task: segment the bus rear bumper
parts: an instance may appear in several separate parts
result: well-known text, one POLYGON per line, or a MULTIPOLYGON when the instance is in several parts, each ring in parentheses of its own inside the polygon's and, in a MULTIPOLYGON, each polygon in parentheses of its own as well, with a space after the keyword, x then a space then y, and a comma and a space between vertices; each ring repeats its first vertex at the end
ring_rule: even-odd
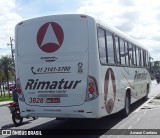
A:
POLYGON ((31 113, 30 115, 29 113, 27 117, 40 117, 53 118, 85 118, 87 117, 79 114, 63 114, 49 113, 31 113))
POLYGON ((24 103, 23 103, 22 107, 23 107, 22 109, 20 104, 21 114, 21 116, 24 117, 43 117, 60 118, 98 118, 102 117, 101 112, 101 107, 97 97, 97 99, 96 100, 88 102, 86 102, 83 104, 79 106, 61 107, 46 107, 34 106, 30 106, 24 103))

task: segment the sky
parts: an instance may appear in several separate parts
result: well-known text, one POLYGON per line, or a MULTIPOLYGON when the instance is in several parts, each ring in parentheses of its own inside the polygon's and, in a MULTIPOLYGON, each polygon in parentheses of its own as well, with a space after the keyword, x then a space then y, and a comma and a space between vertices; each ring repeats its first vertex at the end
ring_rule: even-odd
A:
POLYGON ((149 50, 151 56, 155 60, 153 61, 160 60, 160 0, 0 0, 0 56, 5 55, 11 55, 11 48, 8 44, 10 43, 10 36, 13 40, 12 42, 14 48, 14 30, 17 23, 27 19, 43 16, 59 14, 71 14, 73 13, 94 15, 97 16, 111 26, 117 28, 128 35, 136 40, 149 50))

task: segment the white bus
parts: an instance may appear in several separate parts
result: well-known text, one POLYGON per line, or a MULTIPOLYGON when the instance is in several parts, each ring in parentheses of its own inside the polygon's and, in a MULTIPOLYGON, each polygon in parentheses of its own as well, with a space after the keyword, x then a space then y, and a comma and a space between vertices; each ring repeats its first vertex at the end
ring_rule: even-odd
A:
POLYGON ((21 22, 17 25, 15 30, 16 54, 16 71, 17 83, 22 88, 17 90, 18 94, 21 116, 24 117, 43 117, 66 118, 100 118, 117 112, 122 110, 125 117, 130 113, 130 105, 143 97, 147 98, 150 90, 151 79, 148 70, 149 52, 140 45, 140 44, 121 32, 113 28, 103 24, 98 20, 89 16, 76 14, 74 15, 56 15, 32 19, 21 22))

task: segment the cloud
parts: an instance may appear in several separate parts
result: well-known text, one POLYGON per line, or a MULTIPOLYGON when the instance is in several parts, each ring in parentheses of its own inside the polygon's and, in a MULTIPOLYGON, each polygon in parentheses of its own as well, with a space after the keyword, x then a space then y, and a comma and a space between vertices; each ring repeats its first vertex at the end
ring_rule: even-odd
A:
POLYGON ((141 43, 146 48, 150 51, 152 56, 155 56, 155 58, 160 60, 160 49, 159 39, 160 29, 159 25, 160 19, 159 17, 160 13, 160 1, 158 0, 153 0, 155 1, 149 0, 142 0, 138 1, 132 0, 86 0, 85 2, 81 2, 81 7, 76 11, 79 13, 92 14, 97 15, 101 19, 105 21, 105 23, 117 28, 122 31, 129 35, 133 38, 141 43), (155 49, 157 50, 152 50, 155 49))
POLYGON ((0 6, 1 10, 0 11, 0 15, 2 15, 2 14, 10 11, 11 8, 12 10, 15 6, 15 2, 14 4, 15 1, 13 0, 9 1, 5 0, 1 0, 0 2, 0 6))
POLYGON ((141 43, 150 51, 153 56, 156 56, 156 60, 160 60, 160 54, 156 54, 159 52, 160 53, 159 37, 160 31, 159 23, 160 21, 160 0, 135 0, 88 0, 44 0, 46 1, 38 0, 0 0, 0 27, 0 33, 4 35, 0 35, 0 48, 3 48, 1 53, 7 49, 10 54, 10 48, 5 45, 9 42, 9 36, 14 37, 14 28, 17 23, 22 20, 43 16, 55 14, 78 13, 82 13, 91 15, 95 15, 111 26, 115 27, 124 32, 141 43))
POLYGON ((134 5, 134 1, 132 0, 119 0, 118 3, 119 4, 125 7, 128 6, 133 6, 134 5))
POLYGON ((133 28, 136 27, 137 24, 139 19, 139 16, 137 11, 130 11, 126 12, 122 14, 118 17, 117 17, 121 22, 119 25, 117 22, 117 25, 114 26, 116 27, 122 31, 124 32, 128 32, 132 31, 133 28))
POLYGON ((45 1, 39 0, 16 0, 16 5, 18 6, 17 13, 22 16, 26 19, 35 18, 35 17, 51 15, 56 14, 73 13, 75 12, 77 7, 79 3, 79 0, 73 0, 43 0, 45 1))
POLYGON ((8 44, 6 43, 10 43, 9 42, 10 37, 14 38, 14 29, 16 24, 22 19, 19 15, 14 12, 15 7, 16 9, 15 0, 1 0, 0 3, 0 27, 1 25, 0 30, 0 49, 1 53, 0 51, 0 56, 8 54, 10 54, 10 47, 6 45, 8 44))

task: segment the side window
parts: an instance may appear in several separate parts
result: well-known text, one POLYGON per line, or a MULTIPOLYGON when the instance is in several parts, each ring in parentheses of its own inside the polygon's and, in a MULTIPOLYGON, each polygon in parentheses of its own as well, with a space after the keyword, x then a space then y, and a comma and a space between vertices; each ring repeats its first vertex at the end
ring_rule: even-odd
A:
POLYGON ((131 66, 134 65, 133 56, 133 47, 129 42, 129 50, 128 48, 129 52, 129 63, 131 66))
POLYGON ((137 66, 140 66, 139 61, 139 48, 136 47, 136 52, 137 62, 137 66))
POLYGON ((119 44, 119 39, 116 35, 115 38, 115 40, 116 52, 115 51, 117 59, 117 63, 120 64, 120 57, 119 44))
POLYGON ((139 47, 138 49, 139 61, 139 66, 141 66, 141 49, 139 47))
POLYGON ((146 65, 148 68, 149 59, 149 55, 147 51, 146 53, 146 65))
POLYGON ((114 61, 114 52, 113 41, 113 37, 111 32, 107 31, 106 30, 106 35, 107 49, 108 63, 114 63, 115 59, 114 61))
POLYGON ((143 50, 143 57, 144 67, 146 67, 146 52, 147 51, 143 50))
POLYGON ((125 55, 125 51, 124 40, 120 38, 120 52, 121 64, 124 64, 122 65, 126 64, 125 55))
POLYGON ((137 65, 136 52, 136 48, 134 44, 133 47, 133 57, 134 65, 137 65))
POLYGON ((129 64, 128 58, 129 60, 128 55, 128 42, 125 41, 125 51, 126 61, 126 65, 130 65, 129 64))
POLYGON ((144 67, 144 60, 143 55, 144 57, 143 53, 143 50, 141 48, 141 66, 144 67))
POLYGON ((98 28, 98 42, 99 46, 100 60, 102 64, 106 64, 106 52, 105 39, 105 30, 104 30, 100 28, 98 28))

